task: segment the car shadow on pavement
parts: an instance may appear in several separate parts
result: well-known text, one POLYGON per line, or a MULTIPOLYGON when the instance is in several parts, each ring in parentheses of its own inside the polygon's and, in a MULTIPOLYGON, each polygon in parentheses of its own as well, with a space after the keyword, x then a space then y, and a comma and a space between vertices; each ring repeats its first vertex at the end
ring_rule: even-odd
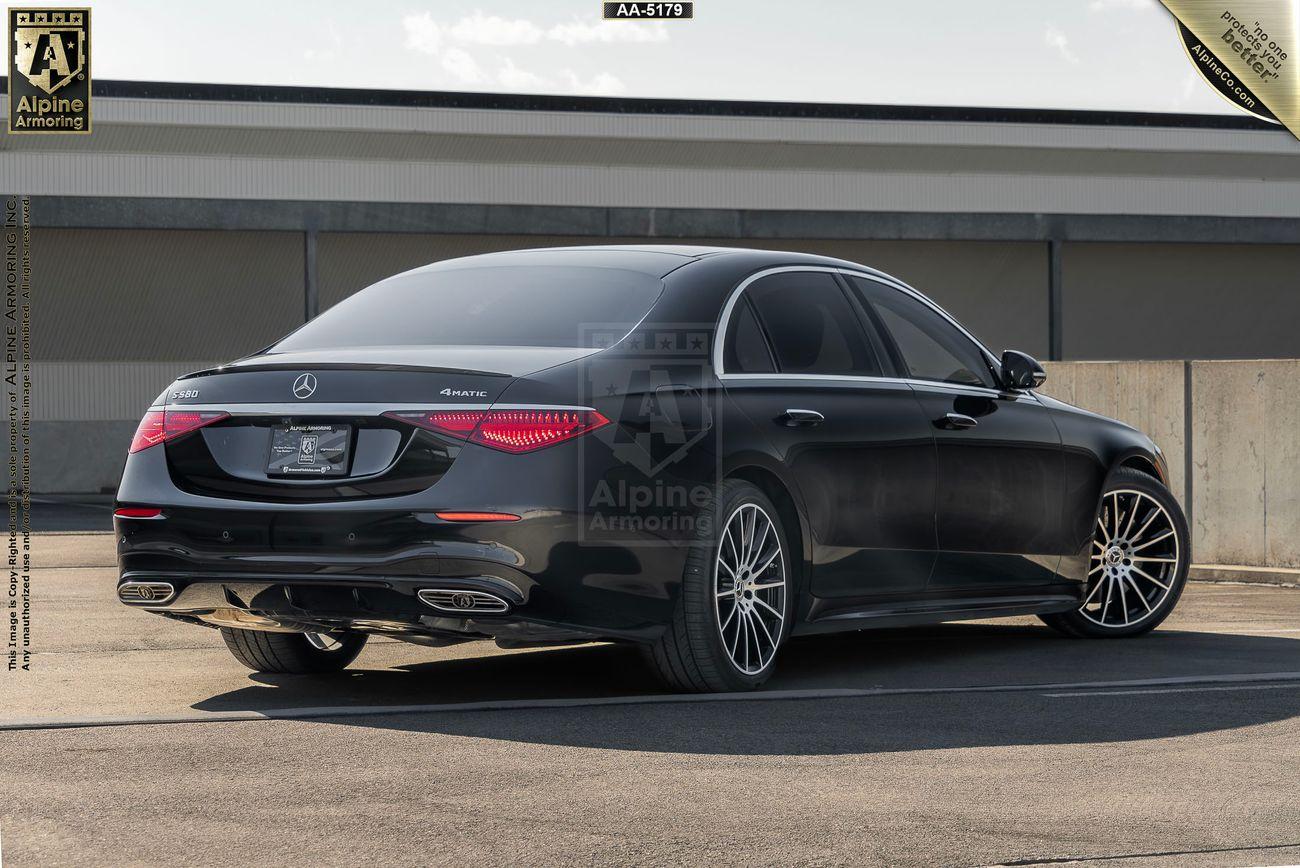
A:
MULTIPOLYGON (((547 744, 628 750, 720 754, 828 754, 983 746, 1136 741, 1254 726, 1300 715, 1300 683, 1285 684, 1189 685, 1110 691, 1062 687, 990 692, 937 692, 857 697, 661 703, 475 711, 449 711, 335 718, 335 724, 547 744)), ((1297 670, 1299 640, 1266 636, 1162 630, 1142 639, 1095 642, 1068 641, 1041 627, 993 624, 950 624, 935 627, 795 639, 786 646, 768 691, 856 689, 937 690, 995 685, 1018 686, 1276 673, 1297 670)), ((631 696, 664 693, 632 647, 598 645, 446 660, 382 670, 352 669, 337 676, 301 677, 256 675, 249 685, 194 704, 205 711, 400 705, 631 696)))

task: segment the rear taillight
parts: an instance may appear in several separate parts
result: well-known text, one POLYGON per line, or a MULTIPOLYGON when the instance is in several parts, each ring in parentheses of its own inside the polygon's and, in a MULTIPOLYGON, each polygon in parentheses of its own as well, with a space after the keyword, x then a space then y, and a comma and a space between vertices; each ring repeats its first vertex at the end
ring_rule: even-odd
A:
POLYGON ((115 510, 115 516, 122 518, 147 519, 162 518, 162 509, 153 507, 123 507, 115 510))
POLYGON ((524 453, 566 441, 594 431, 608 424, 609 420, 594 409, 538 408, 478 411, 460 411, 440 410, 389 412, 385 416, 510 453, 524 453))
POLYGON ((229 413, 216 411, 168 410, 149 410, 143 417, 137 429, 128 453, 135 453, 147 448, 170 440, 228 417, 229 413))

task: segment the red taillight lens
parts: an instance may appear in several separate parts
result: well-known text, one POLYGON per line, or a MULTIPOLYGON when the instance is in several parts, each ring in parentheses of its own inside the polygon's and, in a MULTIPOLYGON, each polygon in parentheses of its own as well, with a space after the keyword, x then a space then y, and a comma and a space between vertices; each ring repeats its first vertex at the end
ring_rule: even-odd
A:
POLYGON ((578 409, 529 408, 522 409, 479 411, 437 411, 389 412, 386 416, 493 448, 513 453, 522 453, 552 445, 589 433, 609 424, 609 420, 596 410, 578 409))
POLYGON ((463 439, 468 439, 476 427, 487 413, 483 411, 416 411, 412 412, 388 412, 385 416, 407 422, 426 429, 463 439))
POLYGON ((511 522, 521 520, 519 515, 508 513, 484 512, 462 512, 440 511, 435 513, 439 519, 452 522, 497 522, 502 521, 511 522))
POLYGON ((115 510, 115 516, 126 518, 136 518, 140 519, 161 517, 162 511, 160 508, 141 507, 123 507, 115 510))
POLYGON ((227 418, 229 413, 217 411, 168 410, 164 411, 150 410, 143 417, 138 427, 128 452, 134 453, 160 443, 174 439, 186 433, 227 418))
POLYGON ((608 419, 595 410, 560 410, 530 409, 490 411, 470 437, 471 441, 513 453, 527 452, 577 437, 595 430, 609 423, 608 419))

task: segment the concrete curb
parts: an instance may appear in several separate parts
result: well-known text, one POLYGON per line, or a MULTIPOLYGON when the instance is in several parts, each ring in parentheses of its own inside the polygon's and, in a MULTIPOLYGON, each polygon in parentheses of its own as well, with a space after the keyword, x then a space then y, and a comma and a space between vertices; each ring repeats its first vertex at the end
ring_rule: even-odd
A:
POLYGON ((1286 587, 1300 588, 1300 569, 1273 567, 1262 567, 1239 565, 1193 565, 1189 568, 1189 579, 1193 581, 1228 583, 1261 584, 1286 587))

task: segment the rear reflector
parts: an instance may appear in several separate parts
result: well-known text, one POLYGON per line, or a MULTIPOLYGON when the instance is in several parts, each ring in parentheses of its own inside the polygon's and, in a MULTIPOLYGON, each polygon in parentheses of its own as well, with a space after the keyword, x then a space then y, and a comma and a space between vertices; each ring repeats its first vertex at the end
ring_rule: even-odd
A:
POLYGON ((568 409, 539 407, 523 409, 472 411, 435 410, 408 412, 391 412, 383 415, 428 429, 510 453, 523 453, 549 446, 587 434, 609 424, 609 420, 597 411, 588 409, 568 409))
POLYGON ((458 522, 493 522, 502 521, 511 522, 520 520, 520 516, 508 513, 486 512, 457 512, 446 511, 434 513, 437 517, 445 521, 458 522))
POLYGON ((159 508, 137 507, 124 507, 116 509, 114 515, 123 518, 135 518, 139 519, 160 518, 163 511, 159 508))
POLYGON ((182 435, 219 421, 228 417, 228 413, 216 411, 168 410, 149 410, 144 416, 139 424, 128 453, 135 453, 154 445, 172 440, 182 435))

